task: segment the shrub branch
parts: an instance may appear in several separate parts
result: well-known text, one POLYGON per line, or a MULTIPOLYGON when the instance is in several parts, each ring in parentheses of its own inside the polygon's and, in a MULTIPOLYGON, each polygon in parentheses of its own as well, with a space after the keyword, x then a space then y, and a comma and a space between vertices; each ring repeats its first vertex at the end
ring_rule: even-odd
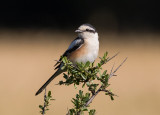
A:
MULTIPOLYGON (((109 94, 114 96, 118 96, 109 91, 109 90, 102 89, 103 88, 103 85, 101 85, 101 87, 97 90, 95 94, 92 95, 92 97, 89 99, 89 101, 85 104, 85 106, 88 106, 93 100, 96 97, 97 94, 102 91, 107 92, 109 94)), ((113 66, 111 70, 111 73, 110 72, 109 79, 110 79, 111 77, 114 76, 115 73, 116 73, 116 72, 124 63, 128 59, 126 57, 125 60, 123 60, 123 62, 113 71, 113 68, 114 66, 113 66), (113 71, 113 72, 112 72, 113 71)), ((113 57, 117 56, 118 54, 114 55, 112 58, 110 58, 110 60, 113 59, 113 57)))

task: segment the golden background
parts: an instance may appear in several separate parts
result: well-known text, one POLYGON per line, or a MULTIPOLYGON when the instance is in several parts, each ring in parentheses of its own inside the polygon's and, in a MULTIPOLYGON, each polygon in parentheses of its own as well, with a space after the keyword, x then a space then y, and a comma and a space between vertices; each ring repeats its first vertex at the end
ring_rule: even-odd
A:
MULTIPOLYGON (((37 96, 35 96, 35 93, 40 87, 55 71, 53 66, 55 62, 65 50, 69 45, 70 43, 77 35, 71 31, 39 30, 4 30, 0 30, 0 100, 0 115, 40 115, 38 105, 43 103, 43 94, 44 92, 37 96)), ((113 64, 115 63, 115 67, 121 63, 125 57, 128 57, 127 61, 124 64, 118 71, 116 76, 109 80, 111 85, 109 88, 120 97, 115 97, 115 101, 111 101, 109 97, 104 95, 104 93, 99 93, 91 104, 91 108, 96 109, 96 115, 159 115, 160 113, 160 41, 159 42, 160 35, 152 33, 145 32, 141 33, 132 33, 130 32, 125 34, 111 33, 101 32, 99 35, 100 45, 100 49, 99 56, 103 55, 105 51, 109 51, 109 56, 111 56, 118 52, 121 52, 116 58, 105 65, 104 68, 110 70, 113 64)), ((61 80, 63 80, 62 76, 58 76, 47 88, 47 90, 51 90, 53 98, 57 100, 51 101, 51 105, 49 107, 50 111, 47 111, 47 115, 55 114, 56 115, 62 115, 66 114, 68 109, 72 107, 71 99, 73 98, 78 91, 78 89, 76 89, 72 86, 63 86, 55 85, 61 80)), ((96 62, 99 60, 98 57, 96 62)))

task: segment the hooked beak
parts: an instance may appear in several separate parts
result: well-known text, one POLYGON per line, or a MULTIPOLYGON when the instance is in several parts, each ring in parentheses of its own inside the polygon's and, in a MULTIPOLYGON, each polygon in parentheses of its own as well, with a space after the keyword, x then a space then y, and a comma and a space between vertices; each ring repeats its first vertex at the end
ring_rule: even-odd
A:
POLYGON ((82 31, 78 29, 79 30, 74 31, 78 33, 79 33, 83 32, 82 31))

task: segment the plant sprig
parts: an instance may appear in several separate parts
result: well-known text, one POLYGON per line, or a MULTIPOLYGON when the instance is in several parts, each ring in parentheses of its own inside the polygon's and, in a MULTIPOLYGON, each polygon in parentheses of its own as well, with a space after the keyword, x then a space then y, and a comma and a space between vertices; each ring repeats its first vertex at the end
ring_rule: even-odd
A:
POLYGON ((118 53, 111 57, 112 58, 107 57, 108 53, 106 52, 102 58, 100 58, 100 62, 96 65, 98 66, 94 66, 94 63, 86 62, 85 64, 83 63, 78 63, 75 65, 74 65, 65 57, 62 58, 62 60, 64 64, 63 69, 65 69, 67 70, 67 74, 64 73, 63 76, 65 80, 59 82, 59 85, 69 85, 74 84, 74 86, 82 84, 82 88, 84 88, 86 86, 88 88, 88 92, 86 93, 80 90, 78 94, 76 94, 76 98, 72 98, 72 102, 74 106, 73 108, 69 110, 68 115, 77 115, 84 114, 85 111, 88 111, 89 115, 94 115, 96 111, 95 109, 91 109, 91 110, 88 109, 89 105, 95 97, 99 92, 105 92, 105 96, 106 95, 110 96, 111 100, 114 100, 114 96, 116 96, 111 90, 107 90, 108 86, 110 85, 109 83, 109 79, 113 76, 115 76, 115 73, 119 68, 126 60, 127 58, 113 71, 113 67, 110 74, 107 73, 107 70, 104 70, 101 75, 102 67, 102 66, 112 59, 118 55, 118 53))
POLYGON ((44 101, 44 105, 39 105, 40 110, 41 109, 40 113, 43 115, 47 113, 45 112, 49 110, 49 108, 48 108, 50 104, 49 105, 50 100, 56 100, 52 98, 51 91, 48 91, 48 94, 46 96, 46 90, 45 88, 44 101))

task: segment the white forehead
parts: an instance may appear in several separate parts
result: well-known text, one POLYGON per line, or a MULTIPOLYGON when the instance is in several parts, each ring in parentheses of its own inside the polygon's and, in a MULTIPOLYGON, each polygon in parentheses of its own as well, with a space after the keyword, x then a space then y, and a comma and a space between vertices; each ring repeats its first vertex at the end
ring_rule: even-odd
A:
POLYGON ((82 25, 77 29, 82 30, 87 30, 85 29, 95 30, 91 27, 86 25, 82 25))

